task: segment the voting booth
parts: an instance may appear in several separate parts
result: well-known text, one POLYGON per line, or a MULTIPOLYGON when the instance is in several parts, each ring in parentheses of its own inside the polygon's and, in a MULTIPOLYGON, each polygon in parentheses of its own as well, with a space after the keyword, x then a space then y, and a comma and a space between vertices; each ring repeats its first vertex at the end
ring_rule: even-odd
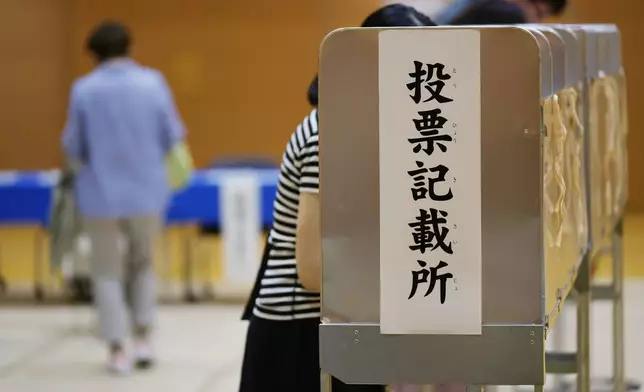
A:
MULTIPOLYGON (((412 385, 465 384, 473 390, 489 385, 530 385, 542 390, 546 372, 577 373, 577 390, 589 391, 589 321, 592 261, 600 248, 621 242, 621 220, 626 199, 626 128, 625 86, 616 27, 600 25, 529 25, 513 27, 349 28, 333 31, 323 42, 320 53, 320 158, 323 280, 320 355, 322 372, 350 384, 412 385), (545 343, 569 295, 577 300, 577 353, 546 353, 545 343)), ((621 306, 621 266, 616 266, 613 297, 617 308, 621 306)), ((623 390, 623 368, 616 369, 615 390, 623 390)), ((615 264, 621 264, 620 246, 613 246, 615 264)), ((623 344, 616 351, 616 363, 623 359, 623 344)))
MULTIPOLYGON (((612 302, 613 380, 608 380, 613 390, 621 391, 635 387, 624 382, 624 344, 623 340, 624 320, 623 300, 622 223, 627 195, 628 180, 626 139, 628 130, 627 123, 626 82, 621 60, 620 34, 615 25, 584 25, 574 31, 585 46, 584 60, 586 71, 583 98, 585 114, 581 117, 588 135, 587 144, 589 160, 587 167, 590 204, 589 219, 591 232, 589 255, 591 273, 595 270, 600 260, 606 260, 602 256, 609 255, 612 262, 612 281, 607 284, 592 284, 588 298, 575 296, 568 298, 586 307, 589 300, 612 302)), ((569 353, 551 354, 552 371, 558 373, 570 373, 575 358, 569 353)), ((564 344, 558 338, 555 345, 558 349, 564 344)), ((565 387, 565 382, 557 382, 561 387, 565 387)), ((585 325, 578 316, 578 324, 585 325)), ((557 330, 563 325, 556 325, 557 330)))

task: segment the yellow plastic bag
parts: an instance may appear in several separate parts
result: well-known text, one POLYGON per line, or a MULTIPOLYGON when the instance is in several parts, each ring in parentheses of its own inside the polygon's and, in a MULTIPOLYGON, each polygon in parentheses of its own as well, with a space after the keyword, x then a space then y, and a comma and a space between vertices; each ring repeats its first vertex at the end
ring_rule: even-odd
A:
POLYGON ((166 158, 166 164, 169 182, 172 190, 179 190, 187 185, 191 177, 194 170, 194 165, 192 156, 186 142, 179 142, 173 147, 166 158))

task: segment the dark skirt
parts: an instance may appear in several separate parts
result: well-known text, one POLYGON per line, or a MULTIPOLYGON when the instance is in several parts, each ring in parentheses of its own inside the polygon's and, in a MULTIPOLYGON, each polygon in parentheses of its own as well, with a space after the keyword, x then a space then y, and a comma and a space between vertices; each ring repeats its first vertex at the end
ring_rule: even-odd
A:
MULTIPOLYGON (((240 392, 320 392, 321 386, 319 359, 319 319, 311 319, 276 321, 259 318, 252 314, 256 299, 259 293, 261 280, 266 270, 271 244, 267 241, 256 281, 241 319, 249 320, 249 325, 243 362, 240 392)), ((332 392, 384 392, 385 388, 381 386, 349 386, 336 379, 332 379, 332 392)))
MULTIPOLYGON (((286 321, 273 321, 251 316, 247 336, 245 352, 243 362, 240 392, 320 392, 321 386, 319 359, 319 321, 315 319, 292 320, 286 321)), ((347 385, 336 379, 332 379, 332 392, 384 392, 385 388, 381 386, 363 386, 347 385)))

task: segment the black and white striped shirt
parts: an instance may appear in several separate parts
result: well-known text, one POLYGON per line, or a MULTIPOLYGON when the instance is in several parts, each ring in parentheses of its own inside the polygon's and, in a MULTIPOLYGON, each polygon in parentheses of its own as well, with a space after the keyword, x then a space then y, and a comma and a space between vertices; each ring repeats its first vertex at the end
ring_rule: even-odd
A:
POLYGON ((315 108, 303 121, 292 134, 282 158, 278 187, 273 209, 273 225, 269 237, 271 248, 268 258, 266 270, 261 279, 260 289, 253 312, 256 317, 274 320, 288 320, 320 317, 320 293, 304 289, 299 281, 296 270, 296 231, 300 194, 304 192, 318 193, 319 187, 318 113, 315 108))

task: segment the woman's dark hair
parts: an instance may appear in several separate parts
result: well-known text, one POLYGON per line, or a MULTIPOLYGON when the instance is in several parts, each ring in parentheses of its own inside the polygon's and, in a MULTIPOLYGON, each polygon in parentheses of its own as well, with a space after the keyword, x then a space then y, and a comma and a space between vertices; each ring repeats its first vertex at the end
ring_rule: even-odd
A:
POLYGON ((104 22, 93 28, 88 38, 86 46, 89 51, 96 57, 99 62, 103 62, 112 58, 122 57, 128 55, 131 43, 131 37, 128 28, 123 24, 117 21, 113 21, 109 20, 104 22))
POLYGON ((538 3, 547 4, 550 8, 554 16, 555 15, 559 15, 563 13, 564 12, 567 5, 567 0, 530 0, 534 3, 538 3))
MULTIPOLYGON (((391 4, 377 10, 368 16, 360 27, 399 27, 422 26, 435 26, 436 24, 426 15, 409 6, 401 4, 391 4)), ((318 106, 318 76, 316 75, 308 90, 308 101, 313 106, 318 106)))

